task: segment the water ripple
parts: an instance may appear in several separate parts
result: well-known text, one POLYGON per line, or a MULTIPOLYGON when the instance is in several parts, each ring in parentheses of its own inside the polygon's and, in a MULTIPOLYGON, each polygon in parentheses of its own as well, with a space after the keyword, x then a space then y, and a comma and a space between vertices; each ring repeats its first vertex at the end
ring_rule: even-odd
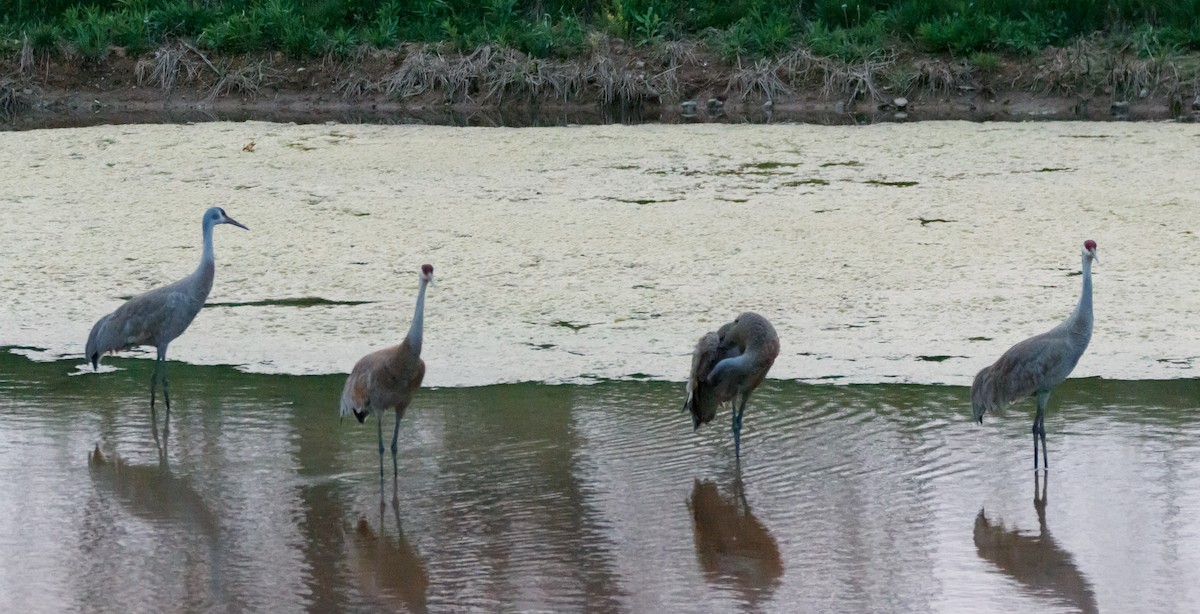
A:
POLYGON ((148 371, 140 366, 95 376, 68 378, 69 364, 35 362, 9 354, 0 363, 0 551, 23 561, 0 575, 0 609, 174 610, 633 611, 1013 611, 1185 609, 1200 585, 1200 425, 1193 382, 1071 381, 1055 393, 1046 423, 1055 484, 1032 484, 1029 449, 1031 403, 974 425, 962 388, 906 386, 822 386, 769 382, 752 398, 746 417, 742 460, 734 459, 727 409, 695 433, 682 405, 682 386, 650 382, 607 382, 589 386, 520 385, 421 391, 400 427, 397 479, 379 482, 375 424, 337 423, 336 402, 342 377, 281 377, 172 364, 173 429, 163 465, 151 440, 145 394, 148 371), (88 453, 98 447, 111 463, 88 465, 88 453))

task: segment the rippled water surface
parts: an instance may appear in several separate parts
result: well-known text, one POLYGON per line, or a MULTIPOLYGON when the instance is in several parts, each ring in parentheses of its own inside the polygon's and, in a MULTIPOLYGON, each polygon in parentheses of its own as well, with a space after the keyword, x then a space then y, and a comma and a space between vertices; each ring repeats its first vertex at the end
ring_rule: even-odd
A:
POLYGON ((977 426, 970 422, 965 388, 902 385, 818 386, 768 380, 747 410, 741 467, 733 459, 726 414, 694 434, 676 383, 622 382, 588 386, 527 384, 422 391, 402 423, 398 479, 380 488, 374 424, 337 423, 335 407, 343 376, 256 375, 225 368, 170 364, 174 414, 165 463, 161 463, 148 426, 149 361, 115 359, 116 371, 74 377, 72 361, 38 362, 4 351, 0 366, 0 611, 475 611, 1072 612, 1188 612, 1200 599, 1200 381, 1069 380, 1056 392, 1046 421, 1052 471, 1037 483, 1031 467, 1030 402, 977 426), (88 459, 98 446, 104 460, 88 459))

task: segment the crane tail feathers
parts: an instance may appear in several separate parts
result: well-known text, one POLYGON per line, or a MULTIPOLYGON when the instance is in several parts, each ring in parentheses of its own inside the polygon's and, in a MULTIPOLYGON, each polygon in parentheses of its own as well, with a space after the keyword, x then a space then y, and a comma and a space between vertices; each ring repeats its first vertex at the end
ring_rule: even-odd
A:
POLYGON ((712 388, 702 383, 696 390, 690 390, 684 405, 684 410, 691 412, 694 430, 698 429, 700 425, 710 422, 715 416, 719 407, 719 403, 712 388))
POLYGON ((353 415, 360 424, 364 422, 366 417, 371 413, 368 407, 369 403, 369 397, 367 391, 369 387, 369 377, 357 371, 351 373, 347 378, 340 401, 339 416, 339 421, 349 415, 353 415))
POLYGON ((694 351, 692 365, 687 386, 687 394, 683 409, 691 412, 694 429, 698 429, 700 425, 711 421, 717 413, 719 402, 714 387, 708 384, 708 376, 720 358, 719 337, 717 333, 710 332, 701 337, 694 351))

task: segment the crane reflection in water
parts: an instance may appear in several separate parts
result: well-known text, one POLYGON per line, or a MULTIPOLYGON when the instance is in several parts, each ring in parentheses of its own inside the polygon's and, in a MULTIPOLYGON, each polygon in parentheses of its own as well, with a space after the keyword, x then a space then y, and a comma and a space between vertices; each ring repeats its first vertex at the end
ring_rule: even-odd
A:
POLYGON ((1048 596, 1066 602, 1085 614, 1099 611, 1092 587, 1077 566, 1071 554, 1060 546, 1048 529, 1046 519, 1048 476, 1042 484, 1039 497, 1039 475, 1035 473, 1034 507, 1038 517, 1039 531, 1036 535, 1023 534, 1019 530, 1006 528, 1002 522, 994 522, 988 519, 983 509, 977 514, 974 525, 974 542, 979 556, 1035 594, 1048 596))
POLYGON ((424 559, 405 537, 400 517, 398 496, 394 492, 391 504, 394 514, 397 534, 393 537, 385 530, 384 511, 386 506, 381 496, 378 531, 372 527, 365 515, 360 517, 353 529, 353 538, 346 541, 350 550, 349 563, 359 581, 363 595, 372 600, 391 603, 403 611, 419 613, 428 611, 427 600, 429 577, 424 559))
POLYGON ((695 480, 688 507, 692 517, 697 558, 706 581, 719 587, 734 589, 748 605, 756 605, 768 599, 781 582, 784 569, 778 544, 765 525, 754 516, 747 501, 740 474, 734 480, 731 495, 722 494, 716 483, 709 480, 695 480))
POLYGON ((101 610, 127 611, 133 603, 147 604, 137 582, 130 583, 127 566, 113 562, 144 555, 156 565, 173 570, 177 574, 159 586, 165 599, 174 601, 180 610, 191 611, 237 609, 236 597, 227 593, 222 565, 222 530, 218 514, 194 486, 189 478, 172 472, 160 450, 159 463, 152 465, 131 464, 114 452, 105 456, 98 444, 88 456, 89 473, 95 486, 94 497, 85 508, 78 570, 74 575, 83 586, 90 607, 101 610), (126 539, 127 525, 119 524, 109 502, 149 526, 159 547, 144 552, 136 538, 126 539), (202 545, 200 556, 186 544, 202 545))

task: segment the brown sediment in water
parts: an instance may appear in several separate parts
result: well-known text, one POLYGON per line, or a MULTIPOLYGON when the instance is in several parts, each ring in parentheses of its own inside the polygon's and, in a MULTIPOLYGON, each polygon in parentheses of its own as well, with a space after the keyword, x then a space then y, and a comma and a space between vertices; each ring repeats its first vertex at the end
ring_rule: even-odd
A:
POLYGON ((10 128, 96 125, 102 123, 163 123, 219 119, 315 122, 426 123, 461 125, 557 125, 574 123, 722 121, 840 123, 934 119, 1002 120, 1009 119, 1195 119, 1200 110, 1200 86, 1193 76, 1200 58, 1145 59, 1086 40, 1066 49, 1050 49, 1027 59, 1007 59, 992 71, 982 71, 961 60, 936 56, 899 55, 885 59, 848 62, 815 56, 803 49, 773 60, 731 64, 691 43, 672 43, 653 49, 612 43, 576 60, 544 60, 485 47, 468 54, 447 54, 418 45, 366 53, 353 60, 315 59, 301 62, 276 54, 219 57, 183 43, 172 43, 141 57, 129 57, 118 47, 100 62, 45 54, 23 64, 16 57, 0 61, 0 114, 10 128))

